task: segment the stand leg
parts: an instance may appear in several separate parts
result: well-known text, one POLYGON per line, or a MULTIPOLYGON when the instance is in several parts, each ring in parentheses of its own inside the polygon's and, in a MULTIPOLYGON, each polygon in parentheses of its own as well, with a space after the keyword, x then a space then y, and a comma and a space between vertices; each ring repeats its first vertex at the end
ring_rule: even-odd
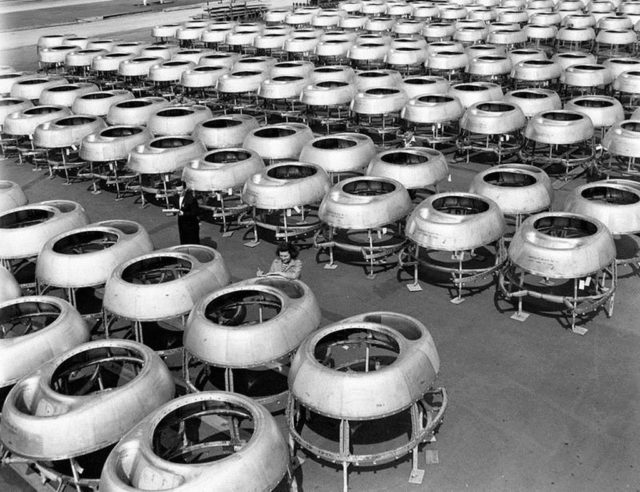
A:
POLYGON ((222 223, 222 236, 225 237, 229 237, 233 234, 228 232, 228 226, 226 214, 225 212, 224 197, 222 193, 220 193, 219 198, 221 211, 222 223))
POLYGON ((412 449, 412 468, 410 476, 408 482, 414 484, 422 484, 424 478, 425 470, 419 468, 419 454, 418 445, 412 449))
POLYGON ((588 331, 585 327, 576 327, 577 316, 576 311, 577 307, 578 289, 578 279, 574 279, 573 298, 571 304, 572 305, 571 312, 571 329, 573 333, 581 335, 585 335, 588 331))
POLYGON ((328 238, 331 244, 328 248, 329 252, 329 263, 325 265, 324 264, 324 269, 331 270, 333 270, 337 268, 337 264, 335 264, 334 259, 333 239, 334 233, 333 228, 329 227, 328 232, 329 237, 328 238))
POLYGON ((462 264, 464 256, 464 251, 459 253, 458 261, 457 284, 457 289, 458 293, 457 297, 453 298, 450 302, 454 304, 461 304, 465 300, 462 296, 462 287, 463 287, 462 283, 463 279, 462 268, 462 264))
MULTIPOLYGON (((523 312, 523 298, 521 295, 518 299, 518 307, 517 312, 512 315, 511 318, 512 319, 523 322, 529 317, 529 313, 523 312)), ((521 272, 519 282, 519 289, 522 290, 524 283, 524 272, 521 272)))
POLYGON ((244 246, 252 248, 258 246, 259 242, 258 231, 256 217, 256 211, 255 206, 252 210, 252 222, 253 234, 254 238, 253 241, 251 241, 244 243, 244 246))
POLYGON ((343 462, 342 464, 343 474, 343 492, 348 492, 348 468, 349 464, 347 462, 343 462))
POLYGON ((373 246, 373 238, 371 233, 371 229, 368 229, 367 234, 368 232, 369 248, 369 271, 367 275, 367 278, 372 280, 375 279, 374 267, 373 246))

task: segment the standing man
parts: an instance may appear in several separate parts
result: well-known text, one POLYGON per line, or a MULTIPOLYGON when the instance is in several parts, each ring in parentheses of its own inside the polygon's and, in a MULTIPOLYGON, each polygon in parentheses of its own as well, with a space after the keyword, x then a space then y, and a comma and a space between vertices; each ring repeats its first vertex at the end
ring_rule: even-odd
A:
POLYGON ((177 199, 175 198, 174 205, 178 211, 178 224, 180 244, 200 244, 199 227, 199 220, 200 208, 197 200, 192 190, 186 188, 185 183, 181 182, 176 188, 178 192, 177 199))

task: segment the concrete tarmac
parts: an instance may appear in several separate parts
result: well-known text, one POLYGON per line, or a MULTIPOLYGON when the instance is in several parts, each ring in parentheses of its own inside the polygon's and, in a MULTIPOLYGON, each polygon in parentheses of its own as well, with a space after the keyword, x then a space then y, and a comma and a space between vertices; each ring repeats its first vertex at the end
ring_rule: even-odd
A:
MULTIPOLYGON (((424 484, 420 487, 407 484, 410 468, 408 460, 375 472, 352 473, 351 481, 354 491, 423 490, 462 491, 515 491, 519 490, 610 491, 639 490, 638 459, 640 448, 640 338, 638 334, 638 275, 622 271, 614 316, 609 320, 601 313, 585 325, 590 331, 584 336, 572 334, 552 316, 533 312, 525 324, 512 320, 513 306, 501 301, 502 313, 496 309, 495 286, 468 296, 462 305, 452 305, 449 290, 429 283, 429 274, 423 274, 423 292, 411 293, 406 290, 407 274, 400 283, 394 268, 369 281, 360 266, 341 264, 336 271, 326 271, 315 261, 316 251, 308 248, 300 253, 304 264, 303 279, 312 288, 322 308, 323 325, 357 313, 375 310, 399 311, 416 317, 426 324, 434 338, 443 364, 438 382, 449 390, 450 405, 436 442, 425 447, 439 452, 439 464, 428 465, 424 484)), ((61 178, 50 180, 45 174, 7 160, 0 163, 0 178, 19 182, 32 202, 56 198, 72 199, 84 204, 92 221, 123 217, 141 222, 150 233, 157 249, 178 243, 176 219, 164 216, 158 207, 139 208, 132 197, 116 203, 112 194, 90 195, 85 182, 63 187, 61 178)), ((264 241, 255 249, 244 248, 240 231, 230 238, 221 238, 218 226, 204 223, 201 231, 206 243, 215 240, 235 280, 251 277, 259 266, 264 269, 273 257, 274 245, 264 241)), ((339 471, 308 458, 303 467, 305 491, 338 490, 340 482, 339 471)), ((472 171, 481 167, 473 164, 469 169, 454 169, 451 189, 465 190, 472 171)))

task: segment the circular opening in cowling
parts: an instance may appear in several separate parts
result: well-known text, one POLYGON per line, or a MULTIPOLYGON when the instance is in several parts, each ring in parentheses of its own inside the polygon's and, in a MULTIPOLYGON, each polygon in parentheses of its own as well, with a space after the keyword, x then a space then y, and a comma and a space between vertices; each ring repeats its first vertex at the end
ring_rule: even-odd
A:
POLYGON ((302 179, 310 177, 317 173, 317 169, 311 166, 297 165, 289 165, 285 164, 267 169, 267 175, 272 178, 276 179, 289 180, 302 179))
POLYGON ((230 58, 230 55, 226 54, 210 54, 203 57, 201 57, 201 61, 204 57, 204 59, 211 59, 215 60, 220 59, 230 58))
POLYGON ((226 118, 219 118, 215 119, 208 120, 202 123, 202 127, 216 129, 229 128, 241 125, 242 121, 226 118))
POLYGON ((109 53, 104 55, 104 58, 122 58, 130 56, 130 54, 124 53, 109 53))
POLYGON ((68 255, 80 255, 97 251, 101 251, 109 248, 118 242, 118 235, 109 232, 99 231, 86 231, 68 235, 57 241, 53 246, 53 251, 57 253, 68 255))
POLYGON ((95 122, 96 118, 77 116, 71 116, 56 121, 57 126, 68 126, 66 127, 74 126, 78 126, 87 124, 95 122))
POLYGON ((367 78, 378 78, 388 76, 388 74, 384 72, 372 71, 368 72, 363 72, 358 74, 358 77, 367 78))
POLYGON ((483 213, 489 210, 489 204, 485 201, 479 198, 475 197, 456 195, 450 195, 438 198, 432 202, 433 208, 441 212, 452 215, 474 215, 483 213))
POLYGON ((328 150, 334 150, 350 148, 356 146, 357 144, 356 142, 350 139, 342 138, 330 137, 326 137, 313 142, 312 146, 319 149, 328 150))
POLYGON ((41 115, 54 113, 60 111, 60 108, 55 106, 34 106, 36 107, 29 108, 23 111, 23 115, 41 115))
POLYGON ((426 156, 416 152, 404 151, 392 151, 381 156, 380 159, 384 162, 397 165, 413 165, 425 163, 430 159, 426 156))
POLYGON ((485 182, 494 186, 510 188, 532 186, 537 182, 536 178, 528 174, 516 172, 502 171, 497 171, 486 174, 483 178, 485 182))
POLYGON ((77 49, 77 46, 69 45, 61 45, 63 46, 59 46, 48 48, 52 51, 69 51, 77 49))
POLYGON ((201 67, 196 67, 195 66, 194 71, 199 72, 213 72, 222 70, 225 67, 213 66, 199 66, 201 67))
POLYGON ((522 55, 534 55, 538 53, 538 51, 537 50, 529 49, 515 49, 510 52, 511 54, 522 55))
POLYGON ((131 62, 136 63, 143 63, 150 62, 154 61, 154 62, 158 60, 158 58, 152 57, 138 57, 133 59, 132 58, 131 62))
POLYGON ((118 236, 112 233, 101 231, 85 231, 68 235, 55 242, 53 246, 53 251, 60 254, 75 255, 79 255, 107 249, 114 245, 118 240, 118 236))
POLYGON ((581 193, 581 196, 591 201, 595 201, 615 205, 630 205, 640 202, 640 196, 636 193, 631 192, 620 188, 609 186, 595 186, 584 189, 581 193))
POLYGON ((45 328, 55 322, 61 314, 60 308, 56 304, 40 301, 42 302, 18 302, 7 305, 0 309, 0 325, 3 329, 0 332, 0 339, 9 339, 27 335, 45 328))
POLYGON ((510 95, 517 98, 530 100, 535 99, 541 99, 549 97, 549 95, 544 93, 537 92, 529 90, 518 90, 520 91, 515 91, 510 95))
POLYGON ((388 194, 395 191, 396 187, 394 184, 387 181, 377 180, 366 180, 362 179, 349 182, 342 187, 344 192, 352 195, 361 196, 376 196, 388 194))
POLYGON ((14 185, 11 182, 7 181, 0 181, 0 189, 5 190, 13 188, 14 185))
POLYGON ((209 153, 203 157, 205 162, 220 164, 218 163, 232 163, 242 161, 249 159, 252 156, 249 152, 241 150, 220 150, 209 153))
POLYGON ((468 50, 473 51, 479 51, 477 52, 484 51, 494 51, 496 50, 496 46, 492 45, 482 44, 476 44, 478 45, 473 45, 468 47, 468 50))
POLYGON ((231 74, 235 77, 249 77, 259 75, 263 74, 261 73, 263 72, 253 71, 236 71, 238 72, 234 72, 231 74))
POLYGON ((240 63, 254 64, 255 63, 262 63, 266 61, 265 59, 259 58, 247 58, 239 60, 240 63))
POLYGON ((581 238, 593 235, 597 232, 597 227, 594 223, 575 216, 555 216, 551 215, 539 219, 534 222, 533 227, 539 232, 552 237, 565 238, 581 238))
POLYGON ((130 136, 135 135, 140 133, 144 130, 139 127, 133 127, 122 126, 118 127, 114 127, 108 128, 100 132, 100 135, 104 137, 115 138, 121 138, 130 136))
POLYGON ((367 91, 364 92, 369 95, 382 95, 380 96, 388 95, 399 94, 400 90, 399 89, 391 88, 373 88, 365 90, 367 91))
POLYGON ((189 64, 191 62, 187 61, 170 61, 162 63, 163 66, 167 67, 184 66, 189 64))
POLYGON ((256 289, 247 288, 220 295, 211 300, 205 308, 205 317, 210 321, 219 325, 239 327, 264 323, 276 317, 283 309, 282 301, 278 296, 256 289))
POLYGON ((640 71, 628 71, 626 72, 629 76, 638 77, 640 76, 640 71))
POLYGON ((577 64, 570 67, 569 68, 573 71, 597 71, 606 70, 606 67, 599 65, 587 65, 577 64))
POLYGON ((0 216, 0 228, 9 229, 15 229, 33 226, 44 222, 50 219, 54 216, 53 212, 47 210, 37 209, 25 209, 14 212, 11 212, 0 216))
POLYGON ((139 44, 140 43, 132 42, 124 42, 116 44, 117 47, 129 47, 138 46, 139 44))
POLYGON ((301 81, 305 79, 303 77, 295 76, 277 76, 272 79, 273 81, 278 82, 290 82, 301 81))
POLYGON ((478 60, 490 62, 504 61, 508 59, 507 58, 503 56, 495 55, 483 55, 478 57, 478 60))
POLYGON ((48 91, 51 92, 57 93, 58 92, 66 92, 78 90, 80 87, 76 85, 60 85, 62 86, 57 86, 49 88, 48 91))
POLYGON ((144 107, 152 105, 152 102, 148 100, 127 100, 129 101, 124 101, 116 104, 116 107, 121 108, 137 108, 144 107))
POLYGON ((200 50, 184 50, 177 52, 176 55, 185 55, 198 54, 203 52, 200 50))
POLYGON ((640 64, 640 60, 636 60, 631 58, 613 58, 608 60, 608 63, 615 64, 631 65, 640 64))
POLYGON ((93 93, 85 94, 81 96, 80 95, 81 99, 90 100, 98 100, 102 99, 111 98, 115 96, 113 93, 105 92, 95 92, 93 93))
POLYGON ((360 47, 369 48, 375 48, 384 47, 384 44, 367 42, 369 43, 364 43, 360 44, 360 47))
POLYGON ((540 67, 538 66, 547 66, 552 65, 555 63, 553 61, 549 60, 526 60, 522 63, 525 65, 530 66, 540 67))
POLYGON ((417 100, 422 103, 446 103, 454 101, 454 97, 443 95, 424 95, 418 97, 417 100))
POLYGON ((346 82, 342 81, 323 81, 318 83, 317 82, 317 86, 323 88, 335 88, 344 87, 350 85, 346 82))
POLYGON ((632 132, 635 132, 640 133, 640 122, 634 121, 630 121, 632 122, 624 122, 620 125, 622 129, 632 132))
POLYGON ((194 143, 193 139, 178 137, 164 137, 151 141, 149 144, 150 147, 155 148, 165 149, 183 147, 194 143))
POLYGON ((573 121, 578 121, 583 119, 584 117, 583 115, 578 113, 562 112, 548 112, 543 114, 542 117, 547 120, 556 121, 566 121, 564 122, 573 121))
POLYGON ((587 99, 582 99, 574 100, 573 103, 577 106, 588 108, 604 108, 611 107, 615 104, 613 102, 607 99, 599 98, 591 98, 587 99))
POLYGON ((101 48, 94 48, 92 49, 86 49, 80 50, 76 53, 81 54, 92 54, 97 53, 103 51, 101 48))
POLYGON ((574 53, 561 53, 556 56, 560 58, 573 59, 582 59, 586 58, 586 55, 582 54, 574 53))
POLYGON ((400 351, 398 340, 390 334, 377 330, 361 328, 353 328, 351 329, 340 329, 324 336, 317 341, 313 348, 314 357, 319 363, 326 367, 339 372, 360 373, 365 373, 379 370, 394 363, 398 358, 400 351))
POLYGON ((282 138, 290 136, 295 134, 296 132, 294 129, 282 127, 270 127, 256 130, 254 133, 255 136, 261 138, 282 138))
POLYGON ((104 392, 122 387, 136 378, 143 368, 144 364, 144 357, 141 352, 127 347, 102 347, 98 348, 92 348, 72 356, 60 364, 53 373, 50 384, 51 388, 59 394, 73 396, 82 396, 104 392))
POLYGON ((455 86, 454 85, 454 89, 459 91, 470 92, 477 92, 484 91, 488 90, 488 87, 482 85, 466 84, 459 84, 455 86))
POLYGON ((40 78, 35 78, 33 79, 29 79, 16 82, 16 84, 25 85, 32 85, 43 84, 49 82, 49 80, 48 79, 40 78))
POLYGON ((344 71, 344 68, 340 67, 320 67, 314 69, 314 72, 321 73, 335 73, 344 71))
POLYGON ((413 85, 428 85, 435 84, 436 80, 420 78, 408 78, 403 81, 403 83, 413 85))
POLYGON ((157 112, 157 116, 164 117, 181 117, 190 115, 195 114, 193 110, 185 108, 170 108, 168 109, 164 109, 157 112))
POLYGON ((159 458, 168 462, 189 465, 197 465, 219 461, 243 450, 249 443, 253 435, 256 425, 250 412, 239 404, 204 399, 199 401, 183 405, 167 414, 153 430, 151 446, 154 454, 159 458))
POLYGON ((24 75, 23 73, 10 73, 8 74, 4 74, 0 75, 0 80, 15 78, 20 77, 24 75))
POLYGON ((508 112, 514 110, 514 106, 509 104, 504 103, 492 102, 484 102, 486 103, 481 103, 476 106, 478 110, 487 112, 496 113, 503 113, 508 112))
POLYGON ((193 267, 191 261, 173 256, 165 255, 153 256, 136 261, 125 268, 122 273, 122 279, 126 282, 133 284, 139 284, 143 285, 167 283, 179 279, 192 271, 193 267))

